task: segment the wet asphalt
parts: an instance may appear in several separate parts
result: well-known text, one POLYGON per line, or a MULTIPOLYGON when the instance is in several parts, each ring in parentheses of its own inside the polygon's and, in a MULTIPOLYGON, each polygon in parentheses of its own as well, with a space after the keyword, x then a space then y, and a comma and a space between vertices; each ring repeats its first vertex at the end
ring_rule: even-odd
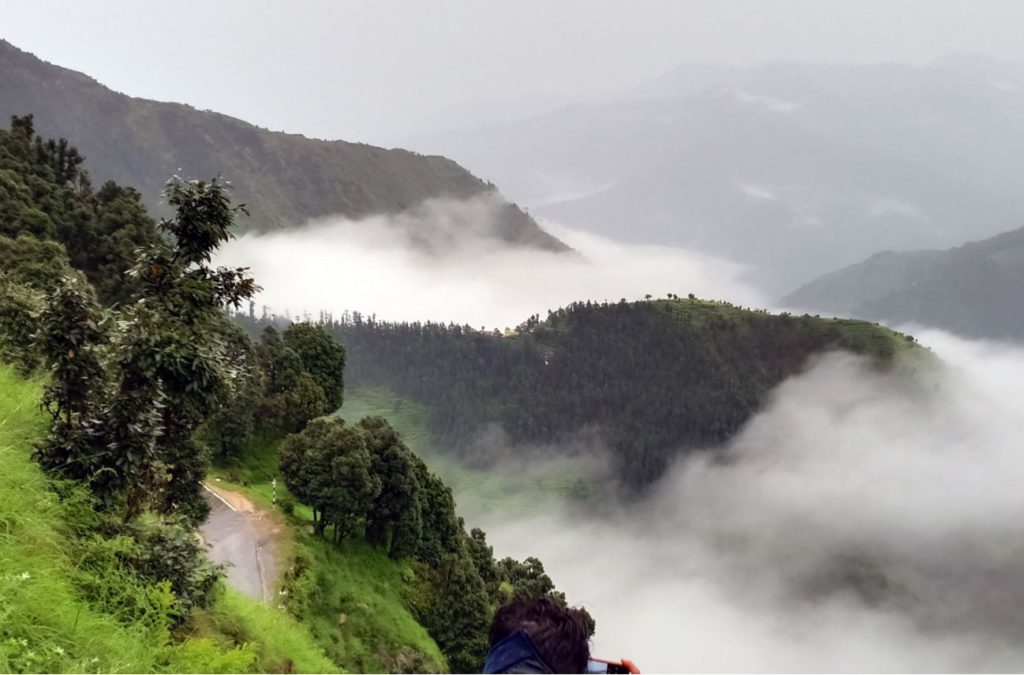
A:
POLYGON ((264 557, 261 553, 262 543, 256 521, 259 517, 251 512, 236 511, 215 495, 207 491, 206 498, 212 508, 209 517, 201 528, 201 534, 208 546, 208 554, 211 560, 226 565, 227 585, 256 600, 267 601, 271 592, 267 585, 267 576, 264 564, 264 557))

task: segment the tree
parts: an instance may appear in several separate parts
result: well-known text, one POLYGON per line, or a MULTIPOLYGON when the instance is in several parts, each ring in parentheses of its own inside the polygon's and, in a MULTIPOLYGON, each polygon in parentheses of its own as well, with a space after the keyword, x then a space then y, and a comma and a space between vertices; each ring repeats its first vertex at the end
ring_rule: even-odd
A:
POLYGON ((162 513, 181 513, 197 524, 209 509, 200 491, 206 462, 202 448, 192 439, 197 427, 215 411, 217 403, 230 392, 233 381, 225 340, 224 306, 238 306, 258 289, 245 270, 209 267, 214 250, 231 236, 229 231, 235 211, 220 180, 186 182, 176 177, 169 182, 164 197, 177 209, 175 217, 160 224, 172 241, 144 250, 130 273, 136 283, 130 304, 116 310, 105 360, 90 346, 96 342, 95 323, 86 292, 69 284, 61 285, 42 317, 41 348, 55 376, 47 401, 54 415, 49 441, 39 454, 43 466, 66 474, 69 460, 89 456, 89 463, 75 461, 106 504, 123 490, 125 520, 132 520, 149 504, 162 513))
POLYGON ((346 357, 345 349, 325 332, 322 327, 306 323, 296 323, 288 326, 284 333, 284 345, 293 350, 298 357, 304 370, 309 373, 324 392, 329 411, 335 411, 342 406, 344 386, 343 382, 346 357))
POLYGON ((227 391, 219 400, 215 411, 204 424, 201 435, 205 441, 221 459, 240 456, 247 446, 255 432, 255 421, 256 411, 261 401, 261 380, 252 343, 241 329, 234 325, 224 323, 225 360, 231 381, 227 391))
MULTIPOLYGON (((45 305, 45 294, 53 292, 65 278, 78 278, 78 274, 70 266, 63 246, 53 241, 42 241, 26 234, 14 238, 0 236, 0 261, 4 261, 0 273, 0 357, 16 366, 22 373, 28 374, 39 366, 40 354, 35 341, 35 335, 39 326, 39 315, 45 305)), ((84 283, 79 288, 87 290, 84 283)))
POLYGON ((107 304, 126 301, 133 291, 133 283, 124 276, 134 262, 136 249, 157 244, 158 238, 153 222, 146 213, 137 191, 108 182, 98 192, 94 192, 79 152, 64 139, 46 141, 35 135, 33 116, 12 118, 10 130, 0 130, 0 173, 5 177, 0 183, 0 235, 25 236, 59 242, 67 251, 72 266, 83 272, 96 289, 100 300, 107 304))
POLYGON ((100 484, 117 490, 123 484, 120 480, 110 481, 110 471, 101 472, 102 468, 111 469, 111 458, 96 448, 101 444, 100 429, 96 422, 106 377, 98 349, 105 336, 101 328, 102 317, 89 284, 68 276, 61 281, 47 300, 45 308, 40 315, 36 346, 49 368, 52 378, 44 393, 42 406, 51 415, 51 430, 46 442, 35 451, 36 458, 45 469, 64 477, 91 481, 103 500, 111 499, 110 489, 97 489, 100 484))
MULTIPOLYGON (((286 343, 271 325, 263 331, 256 353, 258 365, 263 374, 264 390, 261 402, 255 416, 256 424, 262 431, 272 433, 294 433, 302 430, 310 420, 325 414, 331 410, 326 393, 313 375, 306 370, 298 352, 286 343)), ((341 386, 339 375, 338 386, 341 386)))
POLYGON ((487 544, 485 532, 479 528, 473 528, 466 540, 467 552, 484 584, 488 596, 497 602, 501 579, 493 554, 493 548, 487 544))
POLYGON ((551 595, 555 588, 554 583, 545 571, 543 564, 540 560, 534 557, 529 557, 521 562, 507 556, 496 563, 496 574, 500 581, 507 589, 508 597, 502 599, 502 602, 523 598, 528 599, 551 595))
POLYGON ((428 470, 425 463, 417 457, 413 457, 417 480, 420 486, 420 506, 422 522, 422 532, 415 555, 417 559, 429 564, 439 564, 446 555, 460 551, 462 530, 461 524, 455 513, 454 499, 450 488, 444 484, 442 480, 428 470))
POLYGON ((491 617, 491 609, 483 582, 465 551, 445 554, 434 566, 420 569, 429 576, 431 590, 430 599, 425 612, 420 619, 447 658, 453 673, 480 673, 488 650, 488 628, 491 617))
POLYGON ((118 318, 126 328, 115 357, 121 395, 151 397, 148 386, 158 386, 157 398, 163 399, 160 435, 158 439, 165 478, 157 488, 159 511, 183 513, 199 523, 209 511, 200 489, 207 464, 201 448, 192 438, 196 429, 215 409, 217 401, 231 386, 225 355, 222 309, 229 306, 237 308, 259 290, 245 268, 210 268, 213 252, 230 237, 235 213, 243 209, 231 205, 227 186, 222 180, 190 181, 172 177, 164 191, 164 199, 177 210, 174 217, 160 222, 159 229, 171 237, 172 245, 155 245, 143 253, 130 275, 139 281, 139 293, 118 318))
POLYGON ((367 541, 388 551, 395 558, 413 556, 422 533, 422 516, 420 500, 420 488, 413 454, 399 438, 397 432, 381 417, 367 417, 357 425, 364 431, 369 449, 372 455, 372 470, 381 482, 381 490, 375 499, 367 515, 367 541))
POLYGON ((281 446, 280 466, 286 485, 295 497, 313 509, 314 531, 322 536, 330 525, 334 527, 334 541, 338 542, 361 532, 374 500, 381 492, 381 480, 372 473, 372 460, 363 431, 357 427, 348 426, 342 420, 321 418, 313 421, 301 432, 289 436, 281 446))

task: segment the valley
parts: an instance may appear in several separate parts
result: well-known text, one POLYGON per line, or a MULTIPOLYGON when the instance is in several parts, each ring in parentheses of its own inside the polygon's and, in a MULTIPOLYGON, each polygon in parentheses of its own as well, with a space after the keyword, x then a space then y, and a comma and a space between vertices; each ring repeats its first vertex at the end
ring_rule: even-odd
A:
POLYGON ((0 44, 0 582, 0 673, 1013 672, 1023 669, 1024 479, 1024 239, 1020 155, 1024 148, 1023 16, 1008 3, 928 3, 683 2, 283 3, 71 4, 10 0, 0 44))

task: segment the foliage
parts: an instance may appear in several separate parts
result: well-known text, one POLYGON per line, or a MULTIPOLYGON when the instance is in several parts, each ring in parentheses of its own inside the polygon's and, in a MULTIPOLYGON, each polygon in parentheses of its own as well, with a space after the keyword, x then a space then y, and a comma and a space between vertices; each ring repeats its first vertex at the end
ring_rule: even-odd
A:
POLYGON ((381 479, 372 472, 372 458, 366 443, 366 436, 357 428, 348 426, 338 419, 319 419, 313 421, 305 430, 286 439, 281 448, 281 470, 289 491, 298 499, 313 508, 313 522, 316 533, 322 535, 329 526, 333 526, 335 542, 361 532, 374 499, 381 493, 381 479))
POLYGON ((216 247, 228 238, 233 212, 225 185, 218 180, 186 182, 176 178, 167 183, 167 200, 179 210, 174 219, 162 221, 160 228, 172 237, 172 245, 155 245, 143 252, 129 274, 137 282, 131 304, 113 311, 110 346, 104 359, 98 350, 103 337, 98 320, 99 312, 86 289, 69 280, 61 283, 41 317, 40 349, 55 378, 44 400, 53 417, 51 436, 37 453, 42 464, 55 474, 87 481, 109 507, 116 499, 123 499, 126 522, 137 516, 148 504, 164 513, 180 513, 196 523, 206 516, 207 506, 199 488, 207 465, 204 452, 192 437, 199 425, 216 411, 221 400, 230 394, 235 375, 226 337, 233 332, 220 312, 225 305, 237 306, 257 290, 244 269, 209 268, 209 262, 216 247))
POLYGON ((20 372, 27 375, 39 367, 40 359, 35 347, 34 338, 38 315, 44 300, 42 294, 27 286, 7 281, 0 276, 0 361, 16 365, 20 372))
POLYGON ((44 394, 42 404, 52 417, 49 437, 36 451, 36 458, 45 469, 60 476, 89 482, 98 496, 107 497, 110 489, 123 488, 127 481, 136 480, 138 471, 131 457, 119 458, 103 449, 104 438, 97 418, 96 403, 104 393, 106 375, 98 349, 106 337, 102 325, 103 317, 89 285, 69 277, 62 280, 47 299, 45 308, 40 315, 36 344, 39 352, 49 368, 52 379, 44 394), (122 466, 116 464, 120 458, 122 466))
POLYGON ((325 414, 336 408, 332 401, 340 402, 343 388, 344 349, 330 338, 321 328, 298 323, 287 330, 283 339, 273 326, 269 326, 262 332, 256 351, 256 364, 262 376, 263 390, 255 418, 257 428, 264 434, 283 434, 301 431, 310 420, 325 414))
POLYGON ((289 612, 309 627, 330 658, 339 666, 354 672, 446 672, 447 662, 435 643, 407 607, 415 602, 410 598, 419 592, 417 576, 409 562, 389 559, 383 552, 365 542, 349 541, 339 548, 317 537, 302 537, 296 544, 296 555, 291 567, 285 572, 281 598, 289 612))
POLYGON ((414 554, 423 532, 420 493, 420 484, 415 457, 398 436, 397 432, 381 417, 362 419, 358 426, 363 433, 372 457, 372 471, 381 481, 381 489, 368 510, 366 537, 369 542, 389 552, 392 557, 408 557, 414 554))
POLYGON ((216 402, 214 412, 210 415, 196 434, 215 454, 221 460, 239 457, 245 450, 256 433, 256 413, 262 399, 262 381, 255 360, 255 351, 252 344, 244 333, 232 324, 224 323, 218 327, 223 331, 224 359, 229 381, 216 402))
MULTIPOLYGON (((565 604, 565 595, 556 592, 540 561, 532 557, 522 563, 509 559, 496 563, 483 531, 476 529, 467 535, 456 513, 451 490, 405 445, 386 419, 368 416, 353 427, 338 418, 314 420, 303 432, 288 437, 281 447, 281 469, 288 490, 295 498, 311 507, 315 534, 322 534, 333 524, 335 545, 355 546, 359 537, 394 558, 411 558, 416 582, 409 606, 458 673, 479 671, 487 650, 487 630, 494 607, 514 597, 548 595, 565 604)), ((288 576, 289 606, 300 616, 308 614, 323 586, 311 575, 309 560, 299 556, 288 576)))
POLYGON ((8 237, 29 236, 39 240, 49 240, 61 243, 68 253, 71 265, 83 272, 105 302, 124 301, 134 289, 124 274, 133 263, 136 249, 157 242, 157 236, 153 223, 146 214, 137 191, 108 182, 98 191, 93 190, 87 173, 82 166, 83 158, 66 140, 45 140, 35 135, 33 119, 30 115, 25 117, 13 117, 10 130, 0 130, 0 235, 8 237))
POLYGON ((24 234, 14 238, 0 236, 0 258, 4 263, 0 271, 0 359, 16 365, 23 374, 27 374, 39 366, 40 356, 34 348, 34 338, 38 323, 38 315, 42 310, 46 293, 52 292, 62 279, 75 276, 62 246, 56 242, 40 240, 24 234))
POLYGON ((64 248, 61 244, 53 241, 41 240, 26 234, 21 234, 15 237, 0 236, 0 259, 5 263, 0 271, 0 278, 7 282, 26 286, 41 291, 50 291, 61 278, 71 276, 73 272, 64 248))
POLYGON ((139 545, 131 536, 103 537, 96 529, 101 517, 93 508, 93 497, 78 485, 51 483, 30 458, 31 447, 46 434, 47 418, 40 410, 41 382, 20 379, 8 367, 0 366, 0 515, 0 625, 0 672, 209 672, 220 668, 232 670, 248 662, 234 644, 214 649, 210 645, 176 640, 170 629, 181 609, 167 582, 154 583, 140 577, 123 558, 139 545))
POLYGON ((135 540, 135 546, 123 556, 126 563, 142 578, 159 582, 166 582, 174 594, 178 619, 183 619, 196 607, 207 607, 211 601, 216 583, 222 576, 221 569, 210 562, 205 555, 205 546, 197 538, 188 521, 179 517, 170 519, 145 518, 124 529, 135 540))
POLYGON ((545 322, 534 316, 509 337, 464 326, 429 323, 385 323, 353 313, 324 327, 349 350, 349 386, 381 387, 429 407, 429 425, 440 446, 471 460, 488 457, 489 430, 500 428, 507 445, 561 447, 582 431, 595 429, 613 452, 615 472, 632 491, 657 479, 676 454, 717 445, 731 437, 763 404, 771 388, 802 369, 810 355, 829 349, 846 349, 871 356, 880 364, 891 363, 912 346, 900 335, 871 323, 772 314, 694 299, 628 303, 575 303, 550 314, 545 322))
POLYGON ((346 355, 343 347, 326 333, 321 327, 306 323, 296 323, 288 326, 284 333, 283 340, 285 347, 290 348, 298 357, 303 369, 308 373, 324 392, 327 409, 333 411, 341 407, 343 400, 343 381, 346 355))
POLYGON ((448 658, 452 671, 458 673, 472 673, 481 671, 488 648, 488 630, 492 616, 492 610, 484 584, 476 570, 473 562, 465 552, 446 553, 436 565, 418 565, 418 573, 428 580, 426 588, 427 600, 419 618, 448 658))

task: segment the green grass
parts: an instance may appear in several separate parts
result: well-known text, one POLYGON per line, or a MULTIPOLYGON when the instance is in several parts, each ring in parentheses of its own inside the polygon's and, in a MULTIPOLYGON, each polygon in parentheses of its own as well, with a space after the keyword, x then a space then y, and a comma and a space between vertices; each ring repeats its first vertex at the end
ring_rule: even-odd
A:
POLYGON ((10 369, 0 365, 0 671, 7 672, 135 672, 155 669, 154 653, 163 638, 153 627, 120 625, 113 617, 93 610, 79 597, 73 582, 76 562, 68 556, 63 526, 67 513, 51 490, 48 482, 30 458, 31 446, 43 436, 46 423, 38 408, 42 387, 39 381, 26 381, 16 377, 10 369))
POLYGON ((296 545, 299 562, 305 569, 297 580, 286 584, 286 592, 292 596, 288 600, 298 611, 330 658, 341 666, 354 672, 445 672, 448 663, 425 628, 416 621, 408 606, 416 587, 414 570, 409 562, 392 560, 379 550, 362 541, 346 541, 337 546, 311 535, 303 535, 296 545))
MULTIPOLYGON (((45 434, 46 420, 39 408, 42 382, 18 378, 11 369, 0 364, 0 672, 258 672, 286 668, 315 672, 337 670, 326 660, 308 632, 284 612, 226 592, 178 636, 169 630, 171 597, 160 587, 145 587, 112 562, 104 563, 105 557, 87 567, 79 556, 100 545, 73 540, 83 499, 58 500, 50 482, 31 459, 31 449, 45 434), (85 567, 90 575, 87 581, 107 586, 103 599, 89 599, 85 567)), ((75 490, 63 491, 73 498, 75 490)))
MULTIPOLYGON (((310 631, 316 642, 337 669, 353 672, 407 672, 412 671, 445 672, 447 662, 435 643, 414 617, 407 601, 415 587, 415 573, 409 563, 391 559, 381 551, 361 541, 346 541, 339 546, 308 534, 313 514, 307 506, 296 504, 293 514, 287 517, 293 536, 287 548, 303 570, 297 581, 288 573, 279 597, 310 631)), ((261 508, 270 509, 272 490, 270 483, 238 484, 225 478, 218 480, 218 486, 242 493, 261 508)), ((277 490, 278 501, 289 495, 280 479, 277 490)), ((214 471, 218 477, 224 471, 214 471)))
POLYGON ((291 672, 312 673, 337 672, 337 665, 324 655, 320 646, 305 626, 301 626, 283 609, 267 606, 245 597, 231 589, 225 589, 211 608, 198 611, 188 628, 189 643, 201 639, 222 649, 244 644, 253 657, 253 665, 259 672, 291 672))
POLYGON ((428 430, 426 406, 401 398, 384 389, 356 389, 346 393, 345 402, 337 414, 352 424, 367 416, 381 416, 387 419, 404 440, 453 491, 458 512, 465 517, 494 512, 518 514, 538 513, 546 511, 568 499, 587 499, 593 497, 598 488, 581 463, 569 458, 554 457, 517 463, 506 463, 492 470, 475 469, 442 451, 428 430))
MULTIPOLYGON (((284 595, 279 597, 310 631, 316 642, 336 668, 352 672, 371 672, 446 671, 447 663, 437 646, 410 611, 408 601, 416 586, 414 569, 406 562, 392 560, 382 552, 361 541, 347 541, 338 546, 307 534, 312 518, 311 509, 296 503, 293 513, 287 517, 292 536, 287 548, 303 570, 297 581, 294 574, 285 575, 284 595)), ((260 508, 271 509, 274 491, 270 481, 277 477, 277 502, 290 497, 278 467, 277 448, 281 439, 257 438, 241 458, 220 463, 209 475, 220 487, 242 493, 260 508)))

